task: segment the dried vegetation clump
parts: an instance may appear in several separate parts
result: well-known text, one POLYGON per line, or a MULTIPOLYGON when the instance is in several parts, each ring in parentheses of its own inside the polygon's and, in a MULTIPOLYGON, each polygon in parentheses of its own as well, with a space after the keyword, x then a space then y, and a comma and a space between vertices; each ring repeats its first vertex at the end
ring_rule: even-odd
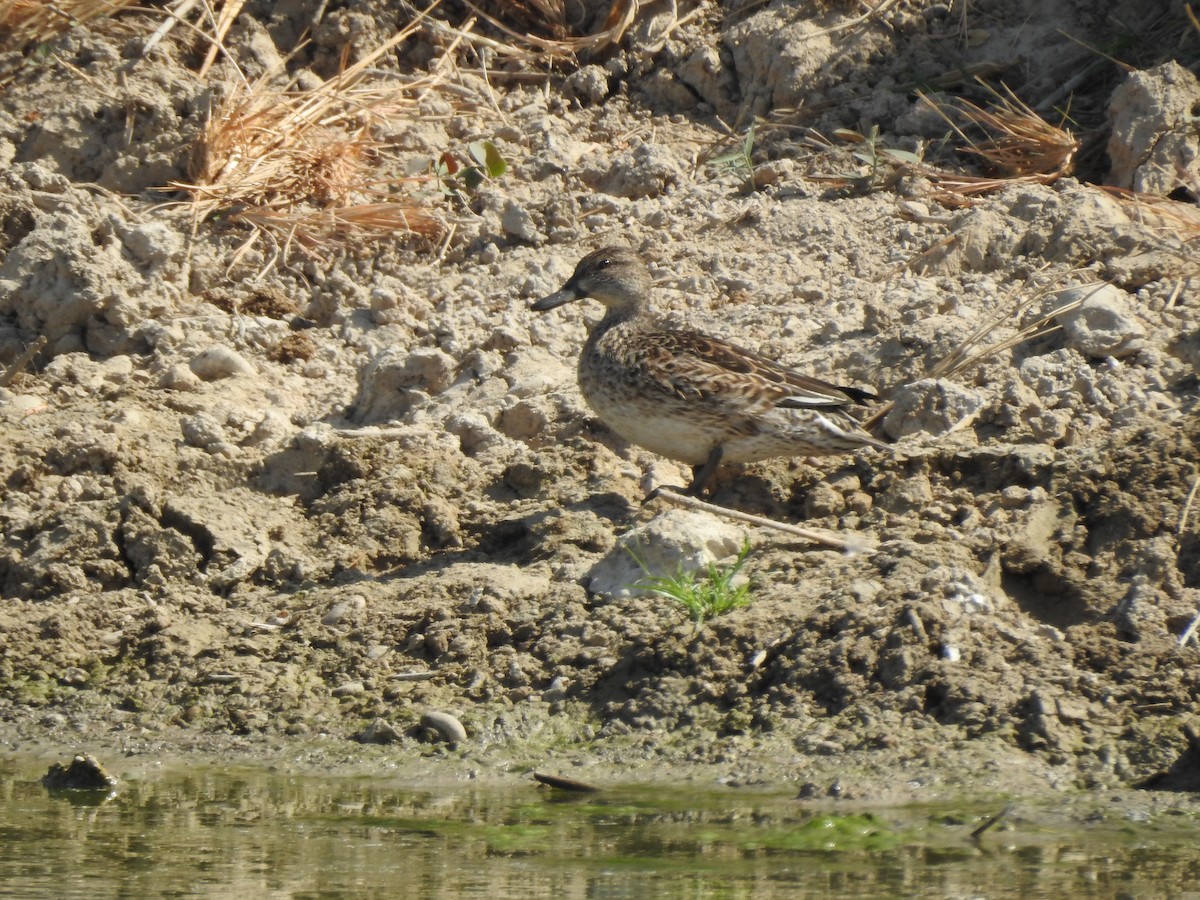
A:
POLYGON ((1005 85, 1001 92, 985 84, 985 88, 994 100, 985 108, 961 97, 948 107, 919 92, 921 99, 941 116, 965 144, 962 151, 982 159, 988 174, 977 176, 933 170, 926 173, 940 189, 964 195, 986 193, 1012 184, 1029 183, 1049 184, 1071 173, 1081 142, 1068 128, 1048 122, 1005 85), (966 126, 983 132, 986 137, 974 137, 956 120, 956 116, 966 126))
POLYGON ((252 82, 233 80, 212 113, 193 151, 189 172, 190 182, 171 185, 190 194, 197 219, 221 214, 226 221, 250 225, 253 231, 241 251, 266 236, 284 257, 294 247, 309 251, 354 239, 368 239, 407 233, 434 240, 446 232, 446 224, 430 200, 401 190, 424 177, 398 174, 399 164, 373 135, 380 123, 415 114, 423 96, 442 82, 438 65, 428 75, 410 79, 382 77, 372 69, 381 57, 409 37, 421 26, 419 18, 364 58, 314 88, 274 87, 271 72, 252 82))
POLYGON ((29 0, 3 0, 0 4, 0 50, 18 50, 29 45, 47 41, 74 26, 98 18, 111 15, 121 10, 135 5, 135 0, 60 0, 54 3, 29 0))
POLYGON ((474 43, 484 44, 500 55, 527 61, 569 59, 580 53, 600 51, 619 42, 635 21, 640 9, 640 0, 613 0, 605 17, 590 28, 583 22, 574 22, 569 19, 565 0, 492 0, 487 10, 477 9, 477 13, 505 35, 509 42, 491 40, 478 35, 470 37, 474 43))

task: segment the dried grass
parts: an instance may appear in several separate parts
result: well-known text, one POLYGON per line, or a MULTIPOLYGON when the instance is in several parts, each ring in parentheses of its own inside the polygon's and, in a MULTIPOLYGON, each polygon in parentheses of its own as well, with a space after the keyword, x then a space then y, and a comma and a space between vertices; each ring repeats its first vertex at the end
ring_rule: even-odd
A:
POLYGON ((918 90, 919 98, 940 115, 966 144, 963 151, 980 157, 990 171, 986 177, 949 173, 931 168, 924 172, 938 189, 964 195, 986 193, 1012 184, 1031 183, 1048 184, 1071 173, 1081 142, 1069 129, 1049 123, 1005 86, 1002 93, 980 81, 995 101, 986 109, 960 97, 951 110, 991 136, 977 140, 966 133, 944 107, 918 90))
POLYGON ((136 0, 60 0, 56 2, 35 2, 31 0, 0 0, 0 49, 8 51, 21 49, 29 45, 48 41, 77 24, 113 14, 121 10, 135 5, 136 0))
MULTIPOLYGON (((463 0, 471 10, 507 37, 509 43, 456 29, 442 23, 430 23, 430 28, 464 38, 471 44, 487 48, 498 56, 521 61, 528 64, 571 59, 583 52, 597 52, 620 42, 635 20, 640 9, 641 0, 613 0, 601 28, 590 34, 580 35, 567 18, 565 0, 491 0, 494 15, 467 0, 463 0)), ((694 16, 690 14, 682 19, 676 17, 663 32, 663 37, 694 16)))
POLYGON ((1157 195, 1143 193, 1127 189, 1104 185, 1099 187, 1122 205, 1131 219, 1162 235, 1168 240, 1177 240, 1186 245, 1200 241, 1200 205, 1181 202, 1157 195))
MULTIPOLYGON (((1106 282, 1099 281, 1061 286, 1039 283, 1039 278, 1050 264, 1046 264, 1009 293, 999 304, 997 313, 985 321, 950 353, 929 370, 928 378, 956 377, 999 353, 1057 330, 1061 327, 1056 321, 1059 316, 1078 307, 1106 282), (1020 326, 1009 336, 985 345, 985 338, 1023 318, 1029 310, 1049 297, 1068 290, 1082 290, 1089 288, 1093 290, 1077 299, 1057 306, 1020 326), (1017 299, 1029 292, 1025 300, 1017 299)), ((1074 269, 1068 275, 1076 274, 1074 269)))
MULTIPOLYGON (((1047 280, 1045 276, 1052 263, 1047 263, 1029 276, 1025 281, 1009 290, 996 304, 996 313, 985 320, 947 355, 927 371, 927 378, 957 378, 967 371, 1020 344, 1054 332, 1061 327, 1056 320, 1061 315, 1078 307, 1090 297, 1092 292, 1084 294, 1077 299, 1061 304, 1020 324, 1034 307, 1045 302, 1048 298, 1068 290, 1099 289, 1105 282, 1091 282, 1065 285, 1057 284, 1064 278, 1072 278, 1080 273, 1078 269, 1071 269, 1059 277, 1047 280), (988 337, 1007 330, 1007 336, 985 344, 988 337)), ((879 421, 895 406, 890 400, 875 411, 863 424, 867 428, 879 421)))
POLYGON ((446 231, 446 224, 429 203, 400 191, 404 184, 427 179, 393 174, 399 165, 371 135, 383 121, 414 114, 422 96, 441 82, 440 65, 430 74, 413 80, 369 78, 378 59, 417 31, 424 17, 419 17, 381 47, 313 89, 273 88, 269 74, 251 83, 239 80, 230 81, 225 98, 213 111, 193 152, 188 183, 173 183, 171 187, 189 192, 196 219, 223 214, 226 221, 250 225, 252 234, 235 255, 235 262, 261 238, 268 238, 285 256, 294 247, 306 251, 401 233, 435 239, 446 231))

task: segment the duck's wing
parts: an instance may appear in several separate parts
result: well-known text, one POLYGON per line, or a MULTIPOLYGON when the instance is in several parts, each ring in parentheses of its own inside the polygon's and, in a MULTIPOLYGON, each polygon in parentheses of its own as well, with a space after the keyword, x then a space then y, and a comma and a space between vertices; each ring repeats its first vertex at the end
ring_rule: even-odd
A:
POLYGON ((878 399, 875 394, 858 388, 841 386, 788 369, 754 352, 731 343, 695 332, 662 330, 643 335, 643 363, 667 389, 683 397, 697 399, 719 395, 738 395, 758 398, 773 406, 797 409, 802 408, 831 409, 878 399))

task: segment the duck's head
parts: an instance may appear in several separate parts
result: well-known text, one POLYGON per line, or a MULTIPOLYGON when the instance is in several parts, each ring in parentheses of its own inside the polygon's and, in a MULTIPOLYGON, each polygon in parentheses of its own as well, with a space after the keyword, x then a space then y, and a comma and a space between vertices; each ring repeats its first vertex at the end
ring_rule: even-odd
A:
POLYGON ((602 303, 610 310, 636 310, 643 304, 651 284, 651 276, 645 263, 632 249, 620 246, 609 246, 594 251, 581 259, 574 272, 561 289, 536 301, 531 308, 535 311, 545 311, 588 296, 602 303))

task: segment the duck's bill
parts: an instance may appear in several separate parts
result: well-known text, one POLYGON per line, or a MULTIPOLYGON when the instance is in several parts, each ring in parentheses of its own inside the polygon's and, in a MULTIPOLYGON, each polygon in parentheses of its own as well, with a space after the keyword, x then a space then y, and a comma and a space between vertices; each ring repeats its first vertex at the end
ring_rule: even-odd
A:
POLYGON ((575 291, 568 288, 563 288, 558 291, 540 299, 533 303, 531 307, 532 311, 547 311, 579 299, 575 291))

